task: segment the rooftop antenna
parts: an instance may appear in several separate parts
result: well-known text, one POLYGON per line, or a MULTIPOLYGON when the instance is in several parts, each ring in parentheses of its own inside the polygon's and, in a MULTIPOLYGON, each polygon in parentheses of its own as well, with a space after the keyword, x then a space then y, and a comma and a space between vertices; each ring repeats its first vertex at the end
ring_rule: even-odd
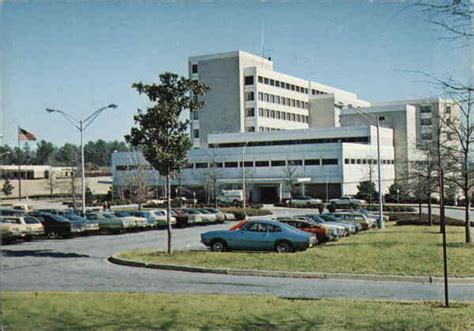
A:
POLYGON ((264 23, 264 19, 262 19, 261 34, 261 44, 262 52, 261 57, 264 58, 265 58, 265 54, 264 39, 264 34, 265 30, 264 32, 265 27, 264 23))

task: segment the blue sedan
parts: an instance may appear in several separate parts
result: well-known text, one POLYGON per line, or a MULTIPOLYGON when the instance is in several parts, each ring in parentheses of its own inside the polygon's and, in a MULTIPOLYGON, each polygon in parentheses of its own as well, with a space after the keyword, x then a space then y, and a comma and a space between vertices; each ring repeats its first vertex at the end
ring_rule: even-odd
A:
POLYGON ((212 249, 212 251, 221 252, 229 250, 247 250, 270 251, 274 250, 280 253, 285 253, 294 251, 305 250, 317 243, 316 237, 312 234, 298 230, 288 225, 279 222, 267 220, 255 220, 247 223, 241 228, 237 230, 232 230, 212 231, 201 234, 201 242, 212 249))

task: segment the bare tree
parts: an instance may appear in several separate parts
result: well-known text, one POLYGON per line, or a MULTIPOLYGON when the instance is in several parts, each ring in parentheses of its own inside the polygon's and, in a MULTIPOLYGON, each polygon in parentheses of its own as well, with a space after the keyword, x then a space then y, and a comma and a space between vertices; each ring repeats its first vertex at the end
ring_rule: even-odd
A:
POLYGON ((286 160, 286 165, 284 169, 284 173, 286 178, 285 181, 286 187, 289 193, 291 199, 293 198, 296 192, 297 182, 297 177, 300 175, 301 171, 301 167, 298 165, 292 162, 292 160, 286 160))
POLYGON ((145 203, 148 196, 149 189, 148 176, 151 169, 150 165, 146 163, 139 152, 133 151, 131 154, 131 163, 126 174, 126 181, 129 187, 129 197, 132 202, 138 204, 140 210, 142 204, 145 203))
POLYGON ((431 23, 442 31, 442 38, 458 40, 465 40, 474 37, 474 33, 472 28, 473 6, 473 2, 470 0, 424 0, 416 3, 415 6, 420 8, 427 22, 431 23))

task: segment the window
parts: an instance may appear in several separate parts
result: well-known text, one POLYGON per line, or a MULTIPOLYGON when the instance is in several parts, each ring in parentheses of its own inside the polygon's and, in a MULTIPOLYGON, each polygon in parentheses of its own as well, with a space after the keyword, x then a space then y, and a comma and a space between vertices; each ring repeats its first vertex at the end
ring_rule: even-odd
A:
POLYGON ((295 85, 291 84, 290 87, 291 85, 291 90, 294 91, 295 91, 295 85))
POLYGON ((268 167, 269 165, 269 161, 256 161, 255 164, 256 167, 268 167))
POLYGON ((225 162, 224 165, 225 163, 225 168, 237 168, 238 166, 238 162, 225 162))
POLYGON ((191 116, 193 120, 199 120, 199 112, 197 111, 193 111, 192 113, 191 111, 191 116))
POLYGON ((285 83, 286 89, 290 90, 290 84, 289 83, 285 83))
POLYGON ((269 95, 270 94, 266 93, 264 95, 264 100, 262 101, 269 102, 269 95))
POLYGON ((296 86, 296 92, 300 92, 300 87, 298 86, 296 86))
POLYGON ((267 85, 269 84, 269 79, 268 78, 264 78, 264 84, 268 84, 267 85))
POLYGON ((354 159, 349 160, 351 161, 351 164, 356 164, 356 160, 354 159))
POLYGON ((246 108, 246 116, 249 117, 254 117, 255 115, 255 113, 254 108, 246 108))
POLYGON ((264 109, 263 108, 259 108, 259 116, 264 116, 264 109))
POLYGON ((290 114, 291 118, 291 121, 295 121, 295 114, 290 114))
POLYGON ((193 132, 193 137, 195 138, 199 138, 199 129, 194 129, 193 132))
POLYGON ((116 168, 117 171, 124 171, 128 170, 128 169, 127 165, 117 165, 116 168))
POLYGON ((268 225, 263 223, 259 223, 255 222, 256 223, 249 223, 244 229, 245 231, 256 232, 267 232, 268 230, 268 225))
POLYGON ((253 101, 254 99, 254 92, 245 92, 245 101, 253 101))
POLYGON ((275 82, 275 86, 278 87, 280 87, 280 81, 276 80, 275 82))
POLYGON ((305 161, 305 165, 308 166, 320 165, 320 160, 318 159, 306 159, 305 161))
POLYGON ((445 112, 449 114, 450 112, 451 114, 451 106, 446 106, 445 112))
POLYGON ((274 167, 281 166, 285 166, 286 164, 287 163, 283 160, 277 160, 275 161, 271 161, 271 166, 274 167))
POLYGON ((280 111, 276 111, 276 119, 280 119, 281 117, 281 112, 280 111))
POLYGON ((301 166, 303 163, 303 161, 301 160, 288 160, 288 165, 292 165, 301 166))
POLYGON ((425 133, 427 134, 422 134, 421 136, 422 140, 432 140, 432 134, 430 133, 425 133))
POLYGON ((270 79, 270 85, 273 86, 275 85, 275 81, 272 79, 270 79))
MULTIPOLYGON (((385 116, 379 116, 379 121, 384 121, 385 120, 385 116)), ((351 106, 351 108, 352 108, 352 107, 351 106)))
POLYGON ((188 163, 184 165, 184 168, 187 169, 192 169, 193 168, 193 164, 192 163, 188 163))
POLYGON ((196 64, 192 64, 192 73, 194 74, 198 73, 198 65, 196 64))
POLYGON ((275 118, 275 111, 273 110, 271 110, 271 118, 275 118))
POLYGON ((254 76, 245 76, 244 81, 245 81, 245 85, 254 85, 254 76))
POLYGON ((253 167, 254 166, 253 161, 244 161, 242 164, 242 160, 240 163, 239 161, 239 166, 241 167, 243 166, 247 168, 249 167, 253 167))
POLYGON ((202 162, 200 163, 195 163, 196 170, 197 169, 208 168, 208 163, 204 163, 202 162))
POLYGON ((280 96, 275 96, 275 103, 280 104, 281 103, 280 100, 280 96))
POLYGON ((421 125, 432 125, 432 119, 421 119, 421 125))
POLYGON ((246 127, 246 132, 255 132, 255 127, 253 126, 249 126, 251 127, 246 127))
POLYGON ((271 103, 275 103, 275 96, 274 95, 270 95, 270 101, 271 103))
POLYGON ((322 159, 322 164, 325 165, 337 165, 338 163, 338 159, 322 159))
POLYGON ((264 96, 262 92, 259 92, 258 95, 259 100, 262 101, 264 100, 264 96))
POLYGON ((258 81, 259 83, 263 83, 263 77, 262 76, 258 76, 258 81))
POLYGON ((345 164, 350 164, 350 159, 345 159, 345 164))
POLYGON ((361 164, 361 159, 357 159, 356 162, 357 160, 357 164, 361 164))
POLYGON ((432 106, 420 106, 420 112, 423 113, 430 113, 432 112, 431 107, 432 106))

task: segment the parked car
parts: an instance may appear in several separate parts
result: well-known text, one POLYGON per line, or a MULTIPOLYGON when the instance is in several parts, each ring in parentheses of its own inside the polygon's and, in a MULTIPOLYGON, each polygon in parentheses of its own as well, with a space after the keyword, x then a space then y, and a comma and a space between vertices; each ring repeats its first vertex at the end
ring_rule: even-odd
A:
POLYGON ((289 205, 293 207, 311 207, 318 208, 322 203, 323 202, 319 199, 314 198, 307 196, 302 196, 289 200, 289 205))
MULTIPOLYGON (((379 216, 378 213, 369 212, 367 209, 361 208, 357 210, 354 211, 360 213, 364 215, 369 218, 375 219, 377 221, 379 220, 379 216)), ((385 215, 383 215, 383 219, 385 223, 386 222, 390 220, 389 216, 385 215)))
POLYGON ((92 233, 99 232, 100 229, 99 224, 97 220, 90 220, 86 218, 77 215, 71 212, 65 214, 61 216, 63 216, 68 219, 72 222, 81 223, 84 225, 84 229, 86 233, 92 233))
POLYGON ((278 221, 296 228, 302 231, 311 233, 315 234, 318 240, 318 244, 329 240, 329 237, 325 233, 330 231, 325 228, 325 227, 319 224, 306 220, 301 219, 281 218, 277 218, 278 221))
POLYGON ((84 226, 70 221, 62 216, 48 213, 42 213, 34 212, 29 215, 37 218, 41 222, 44 227, 45 235, 50 238, 54 239, 59 238, 71 238, 74 234, 78 234, 84 231, 84 226))
POLYGON ((375 221, 371 219, 369 219, 362 214, 358 213, 344 212, 333 212, 335 213, 330 213, 328 214, 336 218, 341 222, 355 222, 359 223, 362 227, 362 230, 366 230, 369 229, 375 225, 375 221))
MULTIPOLYGON (((227 218, 226 214, 222 212, 218 209, 214 208, 204 208, 204 210, 205 210, 216 215, 216 221, 222 223, 227 218)), ((233 213, 232 215, 234 216, 233 213)))
POLYGON ((11 223, 18 224, 22 239, 23 238, 26 240, 31 240, 36 237, 44 235, 44 227, 40 221, 37 218, 27 215, 23 216, 1 216, 2 219, 6 221, 11 223))
MULTIPOLYGON (((326 228, 325 237, 326 235, 327 240, 335 241, 344 236, 345 236, 345 231, 344 227, 338 225, 330 224, 323 224, 324 228, 326 228)), ((303 221, 310 221, 314 223, 310 217, 304 216, 293 216, 291 217, 286 217, 286 219, 298 220, 303 221)), ((278 221, 281 218, 277 218, 278 221)), ((284 217, 281 219, 285 219, 284 217)))
POLYGON ((329 204, 335 208, 342 208, 346 207, 355 208, 361 205, 361 204, 365 204, 367 202, 365 200, 357 199, 351 196, 342 196, 341 198, 337 199, 331 199, 329 204))
MULTIPOLYGON (((166 210, 162 210, 155 209, 151 210, 137 211, 132 213, 136 216, 147 218, 148 224, 152 225, 155 227, 166 227, 167 223, 167 221, 166 210)), ((170 220, 171 224, 174 225, 176 224, 176 219, 175 217, 171 215, 170 220)))
POLYGON ((133 220, 115 217, 112 213, 104 212, 90 212, 86 213, 87 220, 97 221, 99 225, 99 231, 101 232, 114 233, 118 233, 123 232, 127 230, 135 228, 135 223, 133 220))
POLYGON ((249 222, 236 231, 229 230, 211 231, 201 234, 201 242, 216 252, 221 252, 229 250, 257 250, 270 251, 274 250, 280 253, 286 253, 294 251, 304 250, 316 244, 317 240, 316 236, 296 229, 290 226, 276 221, 266 220, 254 220, 249 222))
POLYGON ((198 209, 194 208, 183 208, 182 210, 188 215, 188 219, 187 224, 195 224, 210 223, 216 218, 210 215, 211 214, 204 213, 198 209))
POLYGON ((340 226, 344 227, 345 231, 347 235, 357 233, 360 229, 361 231, 362 227, 359 223, 355 222, 339 222, 338 219, 330 215, 326 215, 324 219, 319 213, 318 215, 314 214, 307 214, 306 216, 310 218, 311 218, 311 220, 319 224, 326 225, 324 226, 331 225, 331 224, 340 226))
POLYGON ((2 240, 2 244, 5 243, 10 243, 22 238, 21 226, 20 225, 15 223, 11 223, 8 219, 0 218, 0 229, 2 236, 1 235, 2 240))
POLYGON ((116 211, 112 214, 116 217, 131 220, 133 221, 135 225, 135 229, 140 230, 142 230, 146 228, 148 222, 146 218, 142 217, 135 216, 131 213, 126 211, 116 211))

